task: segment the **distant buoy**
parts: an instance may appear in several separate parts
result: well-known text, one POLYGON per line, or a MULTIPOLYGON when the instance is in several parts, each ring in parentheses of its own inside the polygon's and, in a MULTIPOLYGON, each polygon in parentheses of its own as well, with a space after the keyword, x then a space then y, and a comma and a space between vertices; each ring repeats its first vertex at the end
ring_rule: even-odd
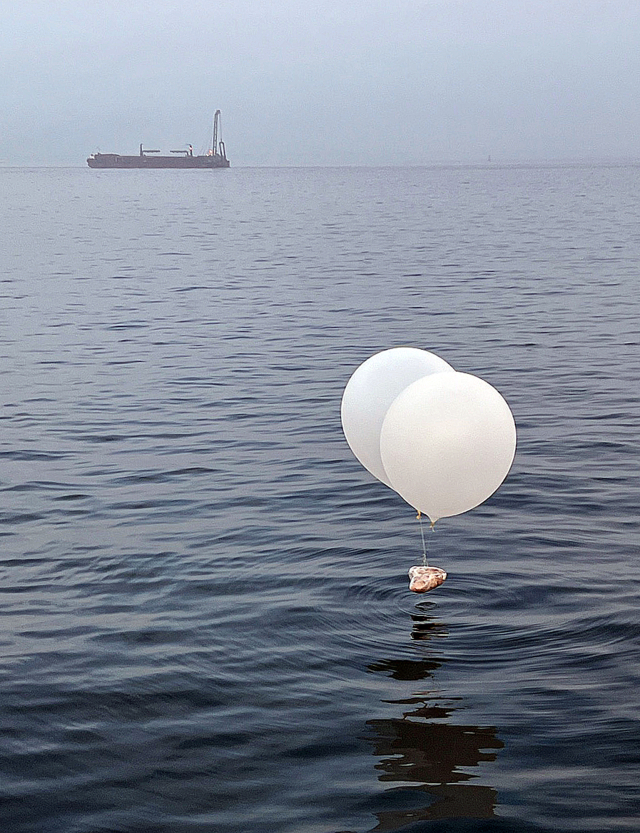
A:
POLYGON ((421 566, 416 565, 411 567, 408 573, 410 580, 409 590, 418 593, 423 593, 431 590, 441 585, 447 579, 447 573, 443 570, 437 567, 421 566))

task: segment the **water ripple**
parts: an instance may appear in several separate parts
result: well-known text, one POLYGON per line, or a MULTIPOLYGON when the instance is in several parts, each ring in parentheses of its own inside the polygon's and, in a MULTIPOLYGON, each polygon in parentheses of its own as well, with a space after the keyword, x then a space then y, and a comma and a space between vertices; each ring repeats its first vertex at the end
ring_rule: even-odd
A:
POLYGON ((3 170, 8 266, 0 342, 3 383, 0 458, 0 583, 2 714, 0 826, 11 833, 39 831, 243 832, 488 831, 636 830, 638 789, 638 518, 637 286, 638 170, 632 166, 491 166, 405 169, 232 169, 214 183, 158 172, 92 172, 76 169, 3 170), (342 439, 338 410, 342 391, 353 369, 376 350, 408 343, 438 352, 453 365, 493 382, 512 404, 520 439, 513 471, 498 493, 472 513, 440 521, 428 539, 430 562, 448 570, 447 582, 424 598, 409 592, 407 570, 423 556, 414 510, 361 469, 342 439), (25 217, 38 216, 38 247, 25 217))

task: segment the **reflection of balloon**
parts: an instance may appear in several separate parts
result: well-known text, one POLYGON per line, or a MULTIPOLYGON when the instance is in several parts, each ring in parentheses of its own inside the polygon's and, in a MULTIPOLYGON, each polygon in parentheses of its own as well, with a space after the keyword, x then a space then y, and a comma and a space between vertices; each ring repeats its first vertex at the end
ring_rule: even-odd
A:
POLYGON ((342 400, 341 413, 343 429, 348 443, 358 460, 376 477, 387 485, 391 485, 380 456, 380 433, 387 410, 396 397, 408 386, 420 378, 442 371, 455 372, 448 363, 431 352, 409 347, 402 347, 386 350, 374 355, 358 367, 351 377, 345 389, 342 400))
POLYGON ((428 515, 432 521, 464 512, 482 503, 499 487, 510 469, 515 452, 516 438, 515 424, 509 406, 497 390, 478 377, 463 373, 436 373, 418 380, 402 391, 388 409, 382 428, 380 443, 382 462, 391 486, 411 505, 428 515))

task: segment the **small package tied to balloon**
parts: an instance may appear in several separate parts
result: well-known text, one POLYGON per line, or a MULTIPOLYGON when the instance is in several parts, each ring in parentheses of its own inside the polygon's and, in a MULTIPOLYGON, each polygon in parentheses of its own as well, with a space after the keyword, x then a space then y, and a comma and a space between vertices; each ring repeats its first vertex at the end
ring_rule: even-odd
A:
POLYGON ((418 593, 423 593, 440 586, 445 580, 448 574, 443 570, 436 567, 424 566, 412 566, 409 570, 408 574, 410 579, 409 589, 418 593))
MULTIPOLYGON (((424 514, 430 519, 432 528, 438 519, 463 513, 481 504, 497 490, 509 472, 516 450, 516 427, 510 408, 499 392, 487 382, 473 375, 456 371, 441 358, 430 352, 410 347, 399 347, 376 353, 356 369, 345 388, 341 408, 342 425, 349 446, 362 465, 418 511, 418 517, 424 514)), ((426 549, 423 545, 423 565, 410 568, 411 590, 425 592, 442 584, 447 575, 443 570, 426 566, 426 549)))

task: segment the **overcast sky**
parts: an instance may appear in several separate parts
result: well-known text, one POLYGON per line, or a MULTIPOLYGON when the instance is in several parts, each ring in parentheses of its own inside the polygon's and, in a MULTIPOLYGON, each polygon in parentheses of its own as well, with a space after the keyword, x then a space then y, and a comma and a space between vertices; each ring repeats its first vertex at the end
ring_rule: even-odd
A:
POLYGON ((640 0, 259 0, 131 0, 69 1, 0 0, 0 64, 1 164, 82 164, 91 151, 136 153, 139 143, 165 151, 192 143, 198 153, 206 149, 214 109, 221 108, 223 135, 232 165, 430 164, 446 161, 517 161, 637 158, 640 154, 640 0))

